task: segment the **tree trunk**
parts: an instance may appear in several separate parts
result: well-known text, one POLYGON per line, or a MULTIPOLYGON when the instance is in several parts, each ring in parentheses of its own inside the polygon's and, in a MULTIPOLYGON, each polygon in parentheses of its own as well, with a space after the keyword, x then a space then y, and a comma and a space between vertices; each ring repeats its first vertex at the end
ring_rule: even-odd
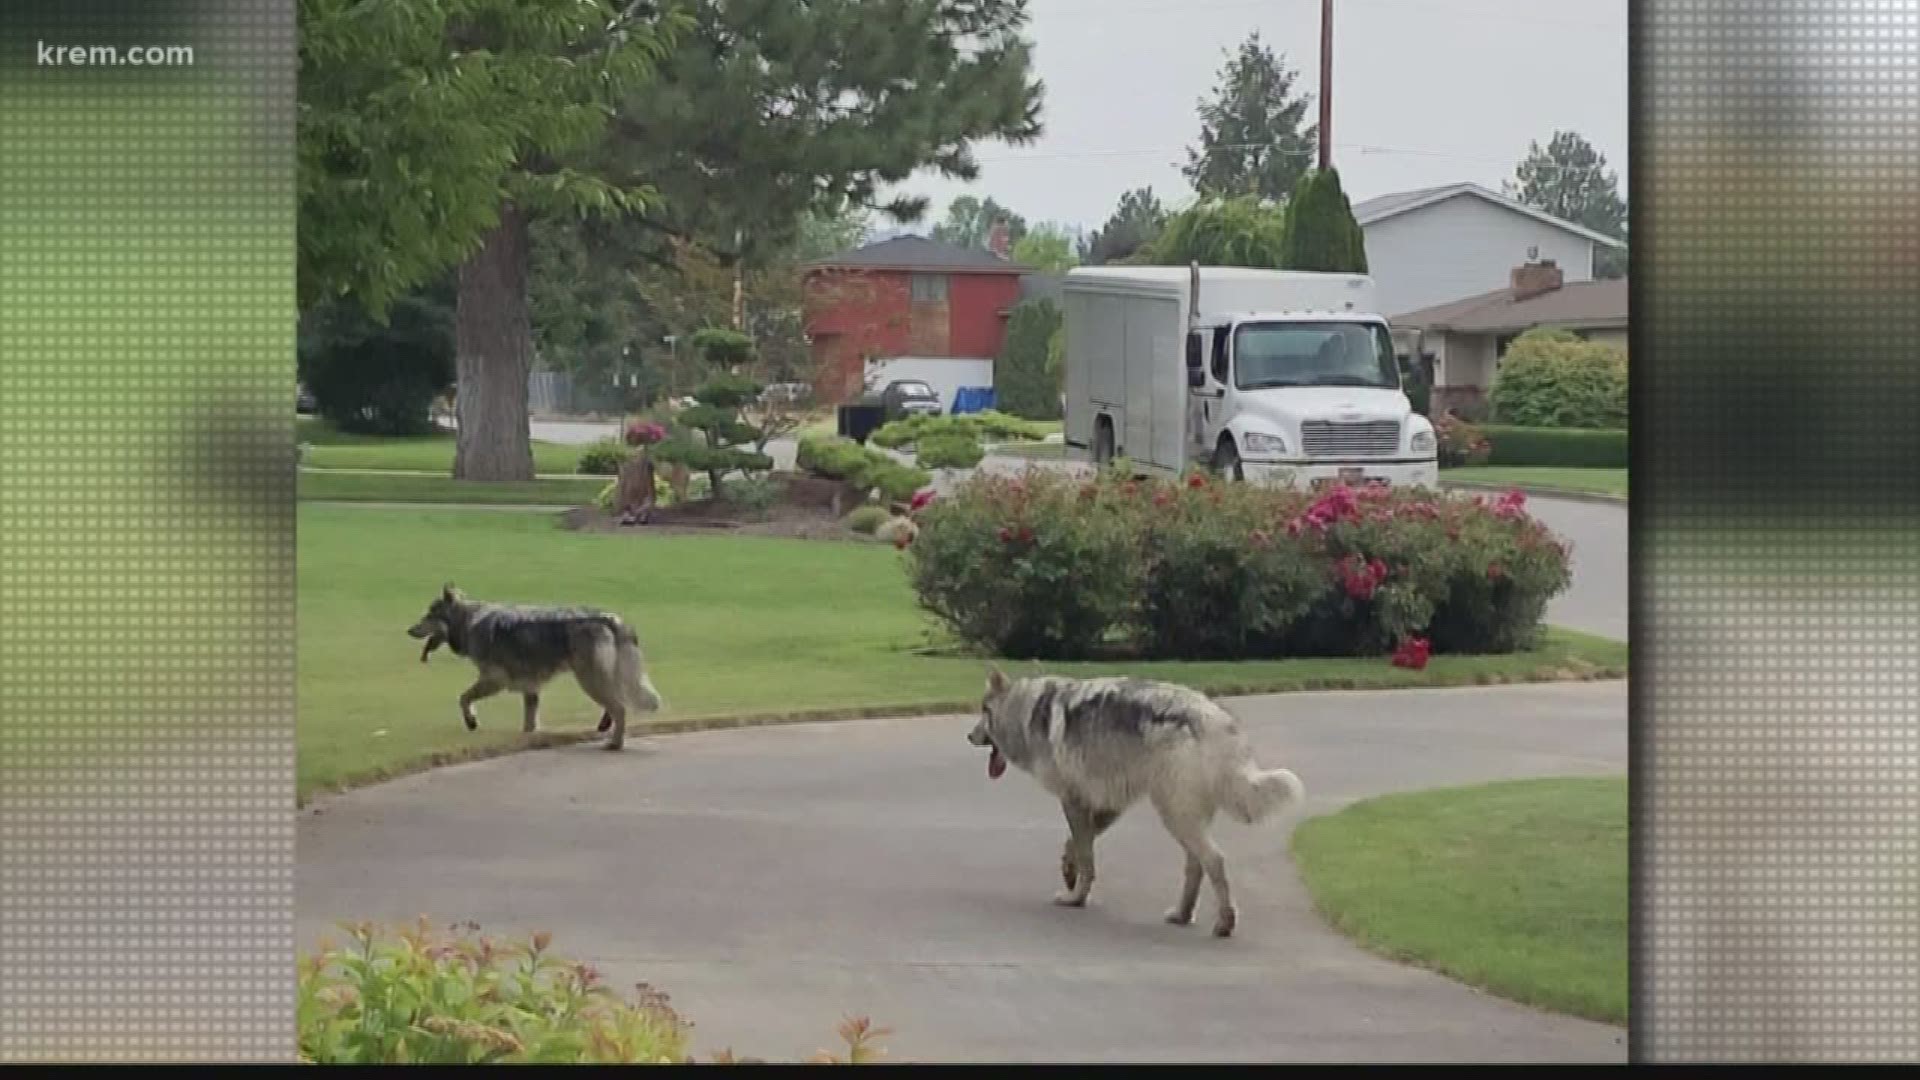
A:
POLYGON ((529 430, 528 384, 533 351, 528 300, 528 234, 526 218, 518 208, 509 203, 501 210, 500 223, 459 270, 456 324, 457 376, 457 434, 453 476, 457 479, 492 481, 526 481, 535 477, 529 430))

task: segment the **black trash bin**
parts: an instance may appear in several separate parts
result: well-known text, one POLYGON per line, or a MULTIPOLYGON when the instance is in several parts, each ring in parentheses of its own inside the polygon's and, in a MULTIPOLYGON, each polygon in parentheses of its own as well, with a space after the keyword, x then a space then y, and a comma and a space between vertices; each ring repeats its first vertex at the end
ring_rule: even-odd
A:
POLYGON ((875 404, 850 404, 838 406, 837 414, 837 434, 864 444, 873 431, 882 425, 884 410, 882 406, 875 404))

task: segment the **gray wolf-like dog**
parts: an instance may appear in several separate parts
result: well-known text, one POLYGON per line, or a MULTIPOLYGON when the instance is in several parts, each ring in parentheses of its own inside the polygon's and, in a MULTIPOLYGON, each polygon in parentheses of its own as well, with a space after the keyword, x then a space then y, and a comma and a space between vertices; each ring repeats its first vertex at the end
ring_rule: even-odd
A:
POLYGON ((442 643, 478 668, 478 680, 459 697, 461 718, 470 732, 478 727, 472 704, 507 689, 522 695, 524 704, 523 731, 537 731, 540 690, 563 670, 570 670, 584 693, 604 709, 598 731, 610 732, 604 748, 618 751, 623 745, 628 714, 658 711, 664 703, 644 670, 644 660, 635 632, 618 616, 594 609, 512 606, 473 601, 449 583, 407 633, 424 641, 422 663, 442 643))
POLYGON ((1077 679, 1049 676, 1010 680, 996 668, 989 673, 980 719, 967 738, 972 745, 990 748, 988 775, 997 780, 1010 763, 1028 773, 1061 803, 1070 832, 1060 862, 1065 889, 1054 898, 1061 906, 1084 906, 1095 878, 1094 841, 1139 799, 1147 798, 1186 855, 1180 900, 1164 917, 1175 925, 1191 924, 1203 875, 1212 884, 1217 908, 1214 935, 1228 937, 1238 922, 1222 854, 1208 835, 1211 822, 1220 810, 1250 825, 1305 796, 1300 778, 1286 769, 1261 770, 1233 716, 1203 694, 1174 684, 1123 678, 1077 679))

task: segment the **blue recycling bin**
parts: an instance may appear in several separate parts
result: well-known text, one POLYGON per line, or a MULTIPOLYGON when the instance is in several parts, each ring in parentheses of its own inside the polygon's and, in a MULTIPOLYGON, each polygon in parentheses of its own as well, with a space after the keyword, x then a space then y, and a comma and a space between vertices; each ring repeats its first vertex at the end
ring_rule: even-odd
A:
POLYGON ((995 390, 990 387, 961 387, 956 390, 950 409, 951 415, 962 415, 990 410, 995 407, 995 390))

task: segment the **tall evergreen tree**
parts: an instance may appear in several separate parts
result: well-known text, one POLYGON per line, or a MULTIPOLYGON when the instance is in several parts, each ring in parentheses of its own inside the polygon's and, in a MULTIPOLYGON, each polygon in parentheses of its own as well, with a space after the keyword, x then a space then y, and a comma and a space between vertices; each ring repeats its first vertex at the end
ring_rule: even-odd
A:
POLYGON ((1200 102, 1201 134, 1198 146, 1189 148, 1184 174, 1202 199, 1254 195, 1277 202, 1288 198, 1301 177, 1312 167, 1319 129, 1305 120, 1312 97, 1293 92, 1299 72, 1287 69, 1283 59, 1266 46, 1256 31, 1222 67, 1213 98, 1200 102))
POLYGON ((1115 211, 1100 228, 1082 241, 1079 253, 1082 263, 1096 265, 1125 261, 1156 239, 1167 224, 1168 214, 1149 186, 1123 193, 1115 211))
MULTIPOLYGON (((1628 239, 1628 207, 1620 193, 1618 173, 1608 169, 1606 159, 1583 137, 1572 131, 1556 131, 1545 148, 1532 141, 1527 155, 1516 168, 1514 178, 1506 183, 1506 193, 1517 201, 1623 242, 1628 239)), ((1603 249, 1597 270, 1602 278, 1625 276, 1627 252, 1623 249, 1603 249)))
POLYGON ((1285 269, 1326 272, 1366 273, 1368 269, 1363 233, 1344 193, 1336 169, 1316 170, 1301 180, 1287 211, 1286 239, 1281 264, 1285 269))

